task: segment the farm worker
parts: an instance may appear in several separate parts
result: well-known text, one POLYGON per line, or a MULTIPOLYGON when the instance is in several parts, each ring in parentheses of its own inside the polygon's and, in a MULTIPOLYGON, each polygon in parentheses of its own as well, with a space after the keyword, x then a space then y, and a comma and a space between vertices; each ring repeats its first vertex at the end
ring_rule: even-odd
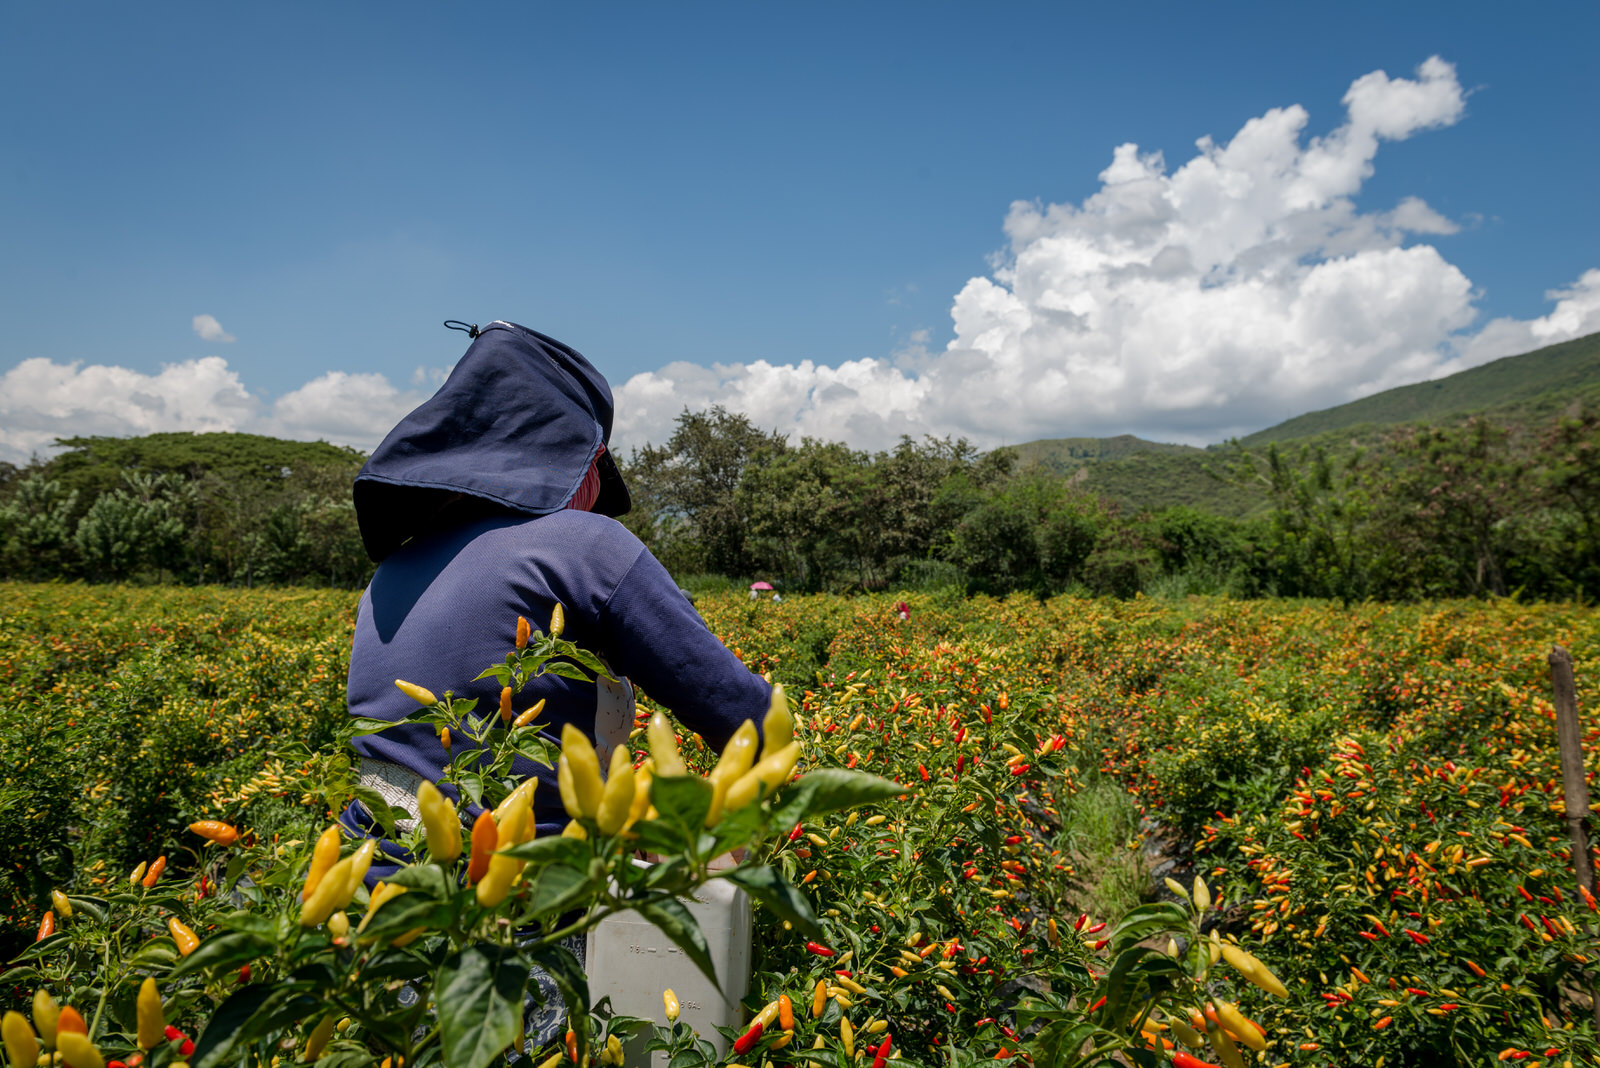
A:
MULTIPOLYGON (((649 549, 614 518, 630 510, 630 494, 608 448, 613 416, 612 394, 604 378, 584 357, 560 342, 516 324, 497 321, 471 332, 472 342, 439 391, 391 430, 355 478, 354 500, 361 536, 378 569, 360 601, 349 671, 348 709, 355 716, 399 721, 418 706, 393 684, 398 678, 477 700, 481 715, 499 714, 499 682, 472 679, 510 653, 519 615, 544 630, 557 603, 565 609, 565 638, 603 658, 616 678, 592 683, 541 675, 514 697, 516 712, 546 700, 538 721, 554 741, 569 722, 592 738, 603 768, 634 727, 633 680, 719 750, 746 718, 759 725, 770 703, 770 687, 721 644, 649 549)), ((413 724, 355 738, 361 780, 394 807, 412 810, 421 779, 437 781, 451 755, 429 727, 413 724)), ((553 769, 522 760, 514 771, 542 779, 534 800, 539 836, 558 834, 567 821, 553 769)), ((357 801, 341 817, 348 831, 373 838, 382 834, 357 801)), ((387 872, 374 863, 369 883, 387 872)))

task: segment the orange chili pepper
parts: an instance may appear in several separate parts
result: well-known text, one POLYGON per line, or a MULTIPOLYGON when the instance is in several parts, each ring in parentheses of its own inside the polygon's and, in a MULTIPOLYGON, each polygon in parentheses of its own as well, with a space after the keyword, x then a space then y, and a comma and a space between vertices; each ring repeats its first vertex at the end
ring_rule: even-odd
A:
POLYGON ((471 834, 471 851, 467 876, 468 884, 475 885, 488 871, 490 859, 498 844, 498 827, 491 812, 486 809, 475 820, 471 834))
POLYGON ((141 882, 141 886, 148 889, 155 886, 164 870, 167 862, 166 856, 162 855, 151 863, 141 882))

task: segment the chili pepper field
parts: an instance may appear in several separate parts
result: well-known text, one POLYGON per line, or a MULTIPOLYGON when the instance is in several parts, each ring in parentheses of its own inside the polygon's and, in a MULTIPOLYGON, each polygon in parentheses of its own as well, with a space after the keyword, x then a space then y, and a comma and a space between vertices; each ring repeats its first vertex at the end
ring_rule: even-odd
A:
MULTIPOLYGON (((1588 1064, 1597 1056, 1592 993, 1600 983, 1596 906, 1570 874, 1546 655, 1554 643, 1573 651, 1591 780, 1600 743, 1600 613, 1583 606, 1482 602, 1345 608, 1327 602, 977 599, 914 594, 751 601, 738 594, 700 599, 706 621, 749 665, 787 686, 804 768, 854 768, 900 782, 905 795, 799 822, 757 848, 808 900, 819 927, 804 935, 775 911, 757 908, 751 1016, 784 994, 787 1025, 742 1031, 724 1063, 880 1068, 1019 1060, 1048 1068, 1090 1063, 1319 1065, 1588 1064), (1112 872, 1131 872, 1132 896, 1108 893, 1112 872), (1109 810, 1126 817, 1109 832, 1085 830, 1109 810), (1271 972, 1255 977, 1243 949, 1271 972)), ((213 938, 225 846, 298 863, 355 783, 343 750, 343 684, 356 597, 348 592, 172 589, 0 584, 0 949, 0 1010, 24 1010, 35 988, 95 991, 96 908, 56 917, 51 891, 90 902, 109 898, 137 865, 165 855, 169 903, 134 914, 152 939, 213 938), (187 827, 205 819, 241 829, 240 843, 208 844, 187 827)), ((119 1005, 133 1013, 133 986, 82 1010, 103 1049, 116 1047, 119 1005)), ((169 1003, 170 1019, 199 1033, 212 988, 198 981, 169 1003)), ((380 1045, 347 1041, 338 1065, 383 1064, 380 1045)), ((286 1065, 308 1041, 293 1020, 282 1022, 286 1065)), ((703 770, 716 756, 682 734, 684 759, 703 770)), ((718 1061, 680 1042, 673 1068, 718 1061)), ((529 1064, 564 1064, 555 1048, 531 1052, 529 1064)), ((147 1064, 176 1064, 181 1054, 156 1047, 147 1064)))

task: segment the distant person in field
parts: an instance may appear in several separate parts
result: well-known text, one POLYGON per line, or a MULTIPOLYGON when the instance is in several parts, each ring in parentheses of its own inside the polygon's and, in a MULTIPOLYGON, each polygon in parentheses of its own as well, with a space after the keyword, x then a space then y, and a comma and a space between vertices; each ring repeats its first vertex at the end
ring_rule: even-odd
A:
POLYGON ((909 621, 910 615, 909 605, 906 602, 902 601, 896 604, 895 611, 901 621, 909 621))
MULTIPOLYGON (((553 741, 569 722, 593 739, 603 768, 634 727, 633 680, 718 750, 746 718, 759 724, 769 705, 771 688, 722 645, 652 553, 614 518, 630 510, 630 493, 608 449, 614 405, 606 380, 583 356, 558 341, 518 325, 497 321, 472 334, 472 343, 437 394, 403 419, 371 456, 354 481, 354 502, 362 538, 378 569, 360 601, 349 671, 348 706, 351 715, 398 721, 417 707, 393 682, 398 678, 477 700, 481 715, 498 714, 499 682, 473 679, 512 650, 518 615, 544 630, 557 603, 564 605, 567 639, 603 658, 618 681, 580 682, 548 675, 537 678, 513 699, 518 713, 546 699, 539 721, 553 741)), ((438 781, 450 755, 427 726, 410 724, 354 739, 361 781, 394 806, 412 812, 420 780, 438 781)), ((552 769, 524 761, 514 771, 539 778, 534 807, 540 836, 559 833, 567 821, 552 769)), ((380 837, 381 831, 357 801, 341 816, 344 827, 357 836, 380 837)), ((469 824, 479 810, 463 805, 469 824)), ((369 882, 386 873, 375 863, 369 882)))

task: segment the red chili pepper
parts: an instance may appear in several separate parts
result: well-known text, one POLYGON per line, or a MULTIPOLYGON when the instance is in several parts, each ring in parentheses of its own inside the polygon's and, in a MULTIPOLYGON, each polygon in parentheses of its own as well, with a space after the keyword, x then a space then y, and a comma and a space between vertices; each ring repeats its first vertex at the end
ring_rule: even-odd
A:
POLYGON ((954 776, 958 778, 962 772, 966 760, 965 755, 958 755, 955 767, 954 776))
POLYGON ((872 1068, 884 1068, 891 1043, 890 1037, 886 1035, 883 1042, 876 1052, 872 1064, 872 1068))
POLYGON ((1004 840, 1004 845, 1014 845, 1019 844, 1022 840, 1022 836, 1018 835, 1011 835, 1004 840))
POLYGON ((239 984, 244 984, 249 982, 251 977, 251 968, 248 963, 241 966, 239 970, 236 982, 239 984))
POLYGON ((923 782, 929 782, 931 777, 924 764, 920 763, 918 765, 918 770, 920 777, 923 782))
POLYGON ((1406 992, 1414 996, 1427 998, 1431 996, 1427 991, 1411 987, 1404 988, 1406 992))
POLYGON ((1218 1068, 1209 1062, 1202 1061, 1186 1052, 1177 1051, 1173 1053, 1172 1063, 1175 1068, 1218 1068))
POLYGON ((740 1038, 735 1041, 733 1048, 734 1053, 742 1055, 748 1052, 759 1042, 764 1029, 763 1024, 756 1022, 740 1038))
POLYGON ((803 835, 803 828, 801 823, 798 822, 788 836, 788 842, 794 842, 803 835))
POLYGON ((186 1058, 194 1052, 195 1045, 192 1040, 186 1039, 179 1048, 179 1055, 186 1058))
POLYGON ((1374 926, 1378 932, 1382 934, 1385 937, 1389 937, 1390 933, 1384 925, 1380 921, 1374 920, 1374 926))
POLYGON ((1417 944, 1422 945, 1429 944, 1430 940, 1428 936, 1417 932, 1407 929, 1403 932, 1417 944))
POLYGON ((175 1026, 168 1023, 164 1029, 164 1035, 168 1041, 179 1041, 185 1038, 184 1032, 175 1026))
POLYGON ((835 955, 835 951, 814 941, 808 941, 805 945, 806 950, 816 956, 827 958, 835 955))
POLYGON ((40 941, 51 936, 55 931, 55 916, 53 910, 47 910, 43 916, 37 930, 36 941, 40 941))
POLYGON ((1105 1004, 1107 997, 1103 995, 1089 1007, 1088 1012, 1092 1013, 1096 1011, 1105 1004))
POLYGON ((1538 932, 1531 920, 1524 914, 1519 914, 1519 921, 1531 931, 1538 932))

